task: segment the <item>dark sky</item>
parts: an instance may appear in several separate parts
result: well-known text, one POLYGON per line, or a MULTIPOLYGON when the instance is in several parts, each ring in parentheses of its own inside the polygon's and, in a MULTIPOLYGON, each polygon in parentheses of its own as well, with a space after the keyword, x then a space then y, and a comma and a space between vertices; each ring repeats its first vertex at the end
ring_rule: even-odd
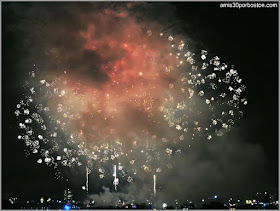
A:
POLYGON ((219 9, 218 3, 208 3, 200 4, 194 4, 180 5, 178 15, 182 21, 190 22, 191 24, 185 28, 186 33, 190 34, 193 39, 201 41, 203 45, 212 50, 226 60, 234 64, 236 68, 240 70, 248 87, 246 91, 250 103, 245 111, 246 115, 240 123, 240 125, 243 130, 242 136, 249 142, 258 143, 262 145, 271 164, 271 171, 274 176, 274 184, 277 184, 278 176, 277 174, 278 170, 278 135, 278 75, 278 13, 277 9, 273 10, 257 9, 242 9, 238 10, 226 9, 219 9))
MULTIPOLYGON (((173 24, 180 33, 187 34, 193 41, 191 45, 195 49, 208 49, 211 53, 219 55, 225 62, 233 63, 239 71, 247 87, 246 93, 249 103, 244 112, 244 117, 236 123, 239 128, 237 137, 242 137, 243 142, 254 145, 259 144, 262 148, 266 159, 265 168, 262 170, 265 180, 260 177, 258 182, 263 182, 262 190, 269 189, 278 190, 278 57, 278 9, 219 9, 219 3, 147 3, 153 4, 153 8, 158 8, 156 14, 146 10, 145 16, 156 16, 159 20, 169 12, 169 8, 172 8, 173 19, 179 21, 173 24)), ((20 67, 21 59, 33 53, 25 46, 30 46, 37 51, 41 46, 32 46, 37 44, 32 38, 37 32, 24 24, 28 23, 41 24, 45 21, 40 19, 40 7, 48 6, 51 12, 57 3, 51 3, 44 5, 46 3, 2 3, 2 10, 2 189, 3 197, 17 195, 24 198, 38 197, 45 193, 60 195, 67 185, 65 180, 57 180, 53 178, 54 170, 44 165, 37 165, 36 160, 25 156, 25 145, 17 140, 17 122, 14 115, 15 106, 22 97, 22 76, 30 71, 20 67), (37 13, 27 14, 25 18, 21 17, 24 12, 18 10, 22 7, 26 8, 33 7, 38 9, 37 13)), ((64 14, 57 9, 53 12, 59 19, 64 14)), ((258 178, 259 174, 254 176, 258 178)))

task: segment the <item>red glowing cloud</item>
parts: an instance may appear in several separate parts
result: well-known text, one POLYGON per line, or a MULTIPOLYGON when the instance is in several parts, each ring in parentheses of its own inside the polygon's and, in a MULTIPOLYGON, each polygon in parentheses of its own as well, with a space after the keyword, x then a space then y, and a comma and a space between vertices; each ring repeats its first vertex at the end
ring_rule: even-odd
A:
MULTIPOLYGON (((170 42, 160 34, 160 27, 154 24, 150 24, 155 28, 148 29, 140 24, 125 12, 118 12, 106 10, 91 16, 92 20, 85 29, 78 32, 78 40, 82 40, 81 45, 81 49, 88 52, 92 52, 100 58, 101 62, 98 70, 107 76, 107 80, 100 86, 96 86, 91 83, 82 83, 76 79, 75 75, 67 74, 65 81, 61 89, 65 90, 66 94, 63 99, 63 105, 67 105, 72 112, 75 111, 75 114, 70 122, 71 131, 76 133, 83 137, 83 140, 94 144, 96 140, 107 139, 115 140, 121 137, 131 140, 136 136, 149 135, 157 138, 160 140, 167 137, 168 124, 164 121, 160 108, 167 99, 169 94, 176 95, 176 91, 173 87, 173 83, 177 84, 180 72, 175 72, 169 73, 173 66, 177 66, 178 60, 175 56, 168 54, 171 51, 170 42)), ((173 132, 168 132, 169 137, 173 132)), ((96 62, 93 57, 92 63, 96 62)), ((66 115, 61 112, 61 115, 66 115)))

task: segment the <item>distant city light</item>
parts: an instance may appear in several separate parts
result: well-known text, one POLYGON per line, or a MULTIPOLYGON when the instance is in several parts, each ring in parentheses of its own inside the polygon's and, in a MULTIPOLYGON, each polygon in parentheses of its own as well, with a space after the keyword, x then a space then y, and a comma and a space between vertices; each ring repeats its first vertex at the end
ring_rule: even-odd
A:
POLYGON ((65 205, 63 209, 66 210, 70 210, 72 208, 68 205, 65 205))
POLYGON ((253 202, 250 200, 246 200, 246 204, 251 204, 253 202))
POLYGON ((214 197, 215 199, 219 197, 217 196, 216 194, 214 197))

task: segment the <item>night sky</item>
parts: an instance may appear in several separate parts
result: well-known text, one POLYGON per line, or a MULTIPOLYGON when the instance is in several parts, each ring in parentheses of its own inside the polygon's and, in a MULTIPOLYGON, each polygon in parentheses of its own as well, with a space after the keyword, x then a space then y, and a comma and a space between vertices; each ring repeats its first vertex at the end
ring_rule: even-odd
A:
MULTIPOLYGON (((220 144, 208 143, 203 147, 195 149, 201 156, 201 162, 208 160, 205 170, 195 169, 200 163, 199 158, 187 172, 197 172, 188 178, 196 177, 197 187, 204 178, 206 172, 209 176, 207 182, 203 183, 204 188, 197 190, 196 186, 189 186, 183 194, 201 199, 206 194, 206 189, 208 194, 241 195, 254 193, 258 191, 272 190, 278 192, 278 45, 278 9, 220 9, 219 3, 137 3, 132 10, 139 21, 152 20, 189 39, 189 46, 195 52, 205 49, 212 55, 218 55, 225 63, 234 65, 247 87, 245 94, 249 104, 243 109, 244 115, 241 119, 236 121, 234 128, 221 138, 216 141, 220 144), (211 169, 214 164, 221 167, 223 173, 211 169), (226 183, 229 187, 225 188, 226 183)), ((56 26, 58 31, 62 28, 74 30, 84 27, 75 16, 90 14, 91 10, 96 11, 101 10, 107 7, 118 9, 124 5, 120 3, 109 4, 101 3, 13 3, 3 2, 2 7, 2 189, 2 195, 4 199, 13 196, 28 199, 44 196, 61 196, 64 189, 69 188, 76 193, 81 193, 81 184, 79 180, 84 182, 85 178, 74 171, 66 169, 62 170, 64 179, 54 179, 55 170, 51 167, 37 164, 37 157, 32 156, 26 157, 24 151, 28 147, 17 139, 18 131, 18 122, 14 114, 17 104, 23 97, 24 92, 22 85, 35 63, 43 69, 56 68, 54 63, 49 63, 44 54, 44 49, 54 45, 61 46, 71 44, 68 50, 75 47, 71 40, 72 34, 66 31, 57 32, 53 30, 56 26), (80 14, 71 15, 72 8, 79 8, 80 14)), ((107 79, 98 71, 90 74, 94 79, 94 83, 103 83, 107 79)), ((89 74, 87 70, 81 69, 79 73, 71 73, 80 80, 86 81, 89 74)), ((76 59, 70 62, 69 67, 74 69, 87 59, 85 55, 79 61, 79 54, 76 59)), ((100 186, 91 189, 91 194, 98 193, 100 186)), ((186 179, 183 174, 177 173, 182 182, 186 179)), ((169 186, 165 191, 173 191, 169 186)), ((75 56, 75 51, 70 53, 75 56)), ((93 64, 90 68, 95 68, 93 64)))

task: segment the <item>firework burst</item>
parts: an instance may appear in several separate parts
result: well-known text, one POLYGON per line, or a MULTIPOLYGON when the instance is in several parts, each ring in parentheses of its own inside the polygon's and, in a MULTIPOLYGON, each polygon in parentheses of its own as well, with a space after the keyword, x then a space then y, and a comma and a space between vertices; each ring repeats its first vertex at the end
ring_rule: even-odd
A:
MULTIPOLYGON (((119 184, 118 174, 126 184, 141 178, 154 178, 163 171, 176 165, 175 158, 188 151, 194 141, 215 141, 215 136, 221 136, 231 129, 236 121, 243 115, 241 107, 249 102, 242 96, 246 87, 242 84, 242 80, 234 67, 223 63, 219 57, 208 58, 208 53, 205 49, 196 54, 188 48, 188 44, 183 38, 161 31, 158 26, 148 29, 139 24, 126 12, 117 13, 108 9, 90 17, 96 24, 91 23, 75 34, 82 44, 78 47, 89 55, 88 60, 93 63, 89 73, 98 72, 100 81, 91 80, 88 70, 84 70, 82 64, 79 72, 75 72, 75 67, 69 67, 69 60, 78 59, 80 51, 73 57, 63 54, 62 50, 54 47, 49 50, 48 56, 52 62, 58 64, 59 68, 49 74, 42 74, 38 68, 31 72, 23 87, 26 91, 24 97, 16 106, 15 114, 18 119, 20 131, 18 139, 24 141, 30 152, 41 156, 36 162, 54 167, 65 166, 72 168, 76 166, 83 166, 87 171, 87 186, 82 188, 88 191, 88 174, 92 171, 98 173, 100 179, 114 176, 113 185, 116 191, 119 184), (109 24, 117 18, 118 27, 113 26, 108 32, 104 26, 109 24), (93 54, 98 56, 100 62, 90 61, 93 54)), ((157 188, 154 187, 154 196, 157 188)))

